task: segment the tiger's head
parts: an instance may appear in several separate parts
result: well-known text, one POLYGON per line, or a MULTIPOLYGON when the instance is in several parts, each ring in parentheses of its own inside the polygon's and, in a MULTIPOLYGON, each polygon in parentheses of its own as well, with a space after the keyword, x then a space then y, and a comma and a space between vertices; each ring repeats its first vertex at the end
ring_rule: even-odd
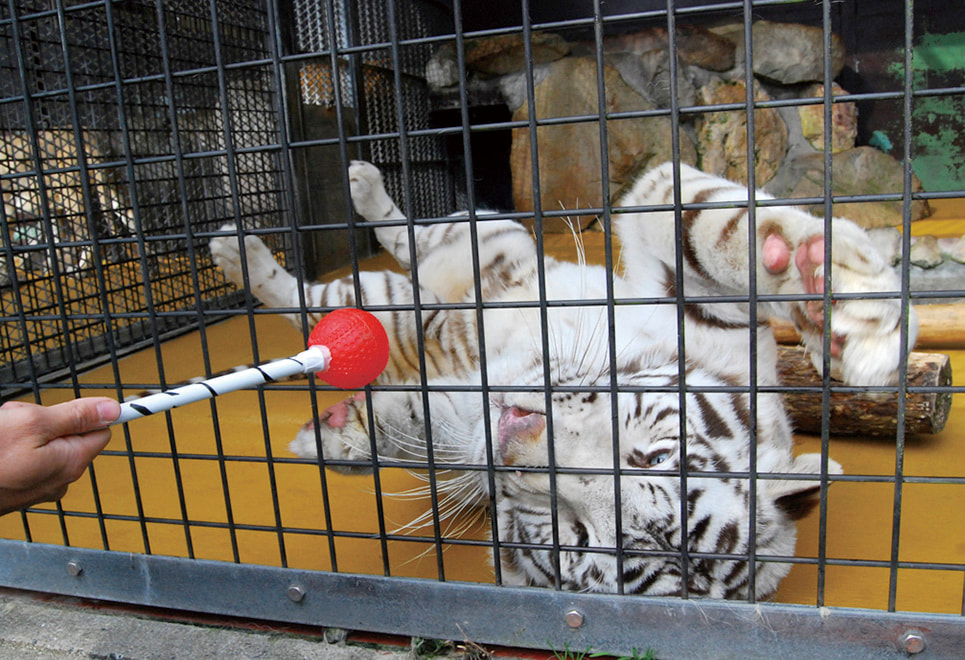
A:
MULTIPOLYGON (((805 480, 794 476, 820 474, 820 455, 811 454, 792 459, 790 433, 777 394, 758 394, 757 473, 791 473, 790 478, 749 478, 751 435, 746 393, 700 391, 732 384, 700 369, 690 368, 684 376, 688 392, 681 400, 677 361, 650 357, 620 365, 615 406, 608 388, 609 376, 588 380, 584 371, 554 365, 553 390, 549 403, 543 392, 503 392, 492 398, 491 423, 499 470, 496 487, 502 567, 506 581, 578 591, 680 596, 685 592, 692 597, 746 598, 751 587, 757 599, 771 595, 791 565, 773 559, 793 556, 796 539, 795 521, 814 507, 819 489, 817 476, 805 480), (749 576, 748 552, 754 552, 755 575, 749 576)), ((533 386, 542 383, 542 370, 529 370, 533 386)), ((829 472, 840 473, 840 466, 830 460, 829 472)))

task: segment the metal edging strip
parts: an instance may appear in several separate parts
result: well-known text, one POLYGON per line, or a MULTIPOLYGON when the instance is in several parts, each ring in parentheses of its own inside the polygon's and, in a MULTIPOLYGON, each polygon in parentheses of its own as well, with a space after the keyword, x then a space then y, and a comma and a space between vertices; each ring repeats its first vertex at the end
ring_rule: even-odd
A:
POLYGON ((904 613, 770 603, 752 604, 708 600, 615 596, 403 578, 343 574, 95 550, 5 540, 0 542, 0 585, 72 596, 267 620, 275 620, 330 627, 522 647, 640 653, 651 648, 661 657, 712 658, 771 658, 776 657, 883 658, 904 656, 903 639, 910 631, 919 634, 925 643, 921 658, 957 657, 965 643, 965 618, 955 615, 904 613))

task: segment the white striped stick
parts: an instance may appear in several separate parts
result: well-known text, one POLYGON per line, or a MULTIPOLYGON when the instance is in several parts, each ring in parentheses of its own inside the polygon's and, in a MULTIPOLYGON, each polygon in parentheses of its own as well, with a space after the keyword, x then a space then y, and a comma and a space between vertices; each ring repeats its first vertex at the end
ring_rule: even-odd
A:
POLYGON ((301 373, 325 371, 331 360, 331 353, 327 347, 320 345, 311 345, 304 351, 295 356, 278 360, 241 371, 230 373, 130 401, 121 403, 121 414, 113 424, 119 424, 222 394, 279 380, 301 373))

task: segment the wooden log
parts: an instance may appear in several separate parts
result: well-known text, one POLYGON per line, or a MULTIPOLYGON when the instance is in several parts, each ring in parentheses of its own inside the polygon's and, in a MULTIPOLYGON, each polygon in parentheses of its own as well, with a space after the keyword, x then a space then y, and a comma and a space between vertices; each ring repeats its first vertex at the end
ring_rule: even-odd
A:
MULTIPOLYGON (((831 392, 829 431, 834 435, 866 435, 871 436, 894 435, 897 428, 898 395, 880 392, 831 392)), ((952 396, 950 391, 936 392, 907 392, 905 406, 905 432, 911 434, 930 434, 940 432, 945 425, 950 411, 952 396)), ((949 357, 945 354, 913 352, 909 355, 907 385, 915 387, 949 387, 952 383, 952 372, 949 357)), ((821 379, 802 346, 779 346, 778 370, 781 384, 790 387, 820 387, 821 379)), ((783 395, 796 432, 820 434, 822 418, 822 392, 790 392, 783 395)))
MULTIPOLYGON (((965 304, 931 304, 914 306, 919 320, 919 334, 916 346, 920 348, 948 350, 953 349, 965 349, 965 304)), ((787 344, 795 344, 800 342, 800 335, 789 321, 771 319, 770 324, 778 343, 787 344)))
POLYGON ((965 349, 965 304, 938 304, 918 305, 914 307, 919 319, 919 338, 916 346, 923 348, 936 349, 965 349))

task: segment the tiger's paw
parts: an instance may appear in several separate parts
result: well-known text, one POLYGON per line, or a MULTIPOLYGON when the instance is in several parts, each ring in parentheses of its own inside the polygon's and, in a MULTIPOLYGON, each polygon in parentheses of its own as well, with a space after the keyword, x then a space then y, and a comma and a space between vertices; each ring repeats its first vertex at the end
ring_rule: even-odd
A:
MULTIPOLYGON (((830 310, 831 335, 828 346, 833 376, 853 385, 894 385, 897 381, 900 352, 901 302, 898 298, 863 298, 850 296, 832 299, 830 310)), ((901 286, 896 275, 870 242, 863 230, 849 221, 835 220, 832 230, 831 265, 832 295, 888 292, 897 294, 901 286)), ((797 282, 793 288, 806 294, 822 295, 825 287, 825 237, 818 233, 799 239, 796 244, 789 244, 784 236, 772 232, 764 238, 761 252, 762 266, 771 277, 797 282)), ((824 300, 809 300, 791 303, 791 317, 809 349, 816 369, 821 370, 823 364, 825 311, 824 300)), ((912 347, 917 336, 917 319, 913 309, 909 308, 908 348, 912 347)))
MULTIPOLYGON (((221 236, 210 239, 209 248, 213 262, 223 273, 228 280, 240 287, 244 286, 240 252, 237 238, 233 236, 221 236)), ((219 231, 236 232, 236 225, 228 223, 222 226, 219 231)))
MULTIPOLYGON (((316 420, 311 420, 301 427, 289 446, 290 451, 304 458, 318 458, 318 439, 321 443, 322 455, 326 461, 350 461, 367 462, 371 459, 369 435, 365 426, 365 393, 358 393, 325 409, 316 420)), ((356 474, 369 472, 372 466, 330 465, 337 471, 347 474, 356 474)))
POLYGON ((356 212, 367 220, 375 222, 390 219, 396 216, 398 209, 386 191, 381 173, 373 164, 363 161, 352 161, 348 170, 352 200, 356 212))
MULTIPOLYGON (((225 275, 227 279, 243 290, 248 284, 253 295, 266 304, 273 306, 283 306, 289 304, 295 281, 275 259, 270 249, 257 236, 249 235, 244 236, 244 256, 247 268, 247 282, 242 264, 242 253, 237 235, 212 238, 209 244, 212 259, 225 275)), ((235 232, 237 227, 233 224, 225 224, 219 230, 235 232)))

